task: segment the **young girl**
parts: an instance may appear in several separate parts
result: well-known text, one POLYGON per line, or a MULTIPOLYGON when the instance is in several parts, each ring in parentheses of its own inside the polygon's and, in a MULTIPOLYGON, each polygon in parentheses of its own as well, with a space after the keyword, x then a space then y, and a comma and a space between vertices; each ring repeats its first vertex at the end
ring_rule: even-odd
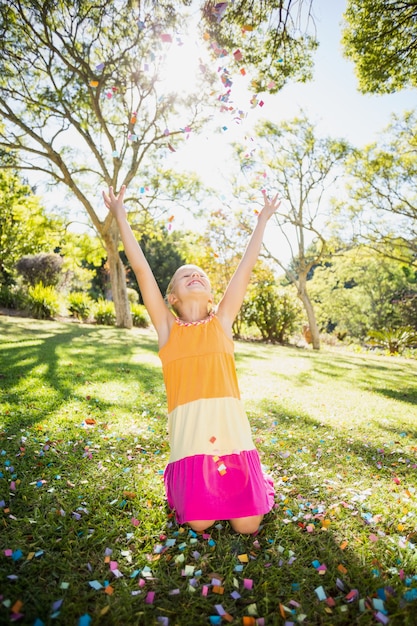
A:
POLYGON ((232 324, 241 306, 252 270, 258 257, 266 224, 280 204, 276 195, 271 201, 263 191, 264 204, 244 254, 218 306, 214 310, 210 282, 205 272, 195 265, 184 265, 175 272, 167 291, 167 305, 159 289, 150 267, 129 226, 123 202, 126 189, 124 185, 117 196, 111 186, 108 193, 102 192, 105 204, 117 221, 127 257, 136 276, 144 302, 157 333, 168 403, 168 426, 170 446, 170 457, 164 476, 168 504, 173 509, 180 524, 187 523, 195 532, 202 532, 219 520, 228 520, 235 531, 241 533, 253 533, 257 531, 264 515, 272 509, 274 496, 272 481, 263 474, 258 453, 253 442, 249 423, 241 401, 236 375, 232 334, 232 324))

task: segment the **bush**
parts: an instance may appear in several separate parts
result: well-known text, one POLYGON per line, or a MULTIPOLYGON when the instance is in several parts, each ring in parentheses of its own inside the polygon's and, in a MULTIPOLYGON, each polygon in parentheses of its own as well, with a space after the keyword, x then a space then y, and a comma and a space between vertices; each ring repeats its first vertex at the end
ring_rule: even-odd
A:
POLYGON ((31 316, 37 319, 51 319, 59 313, 59 308, 60 308, 58 295, 53 286, 44 286, 41 282, 33 286, 29 286, 25 301, 25 308, 31 316))
POLYGON ((394 329, 387 329, 370 331, 368 335, 368 340, 371 345, 387 349, 390 354, 402 354, 406 348, 417 347, 417 333, 412 327, 401 327, 394 329))
POLYGON ((41 254, 23 256, 16 264, 16 269, 22 276, 25 282, 32 286, 35 286, 41 282, 44 286, 55 286, 59 283, 63 261, 63 258, 57 254, 39 253, 41 254))
POLYGON ((94 308, 94 317, 97 324, 107 325, 111 326, 115 324, 116 318, 114 305, 113 301, 99 299, 94 308))
POLYGON ((22 309, 24 306, 25 299, 24 295, 19 287, 15 285, 0 285, 0 305, 6 308, 15 310, 18 309, 22 309))
POLYGON ((131 288, 127 288, 127 294, 128 300, 133 306, 133 304, 137 304, 139 301, 139 294, 135 289, 131 288))
POLYGON ((141 328, 145 328, 149 327, 150 323, 150 319, 146 309, 144 305, 136 304, 131 304, 131 310, 133 326, 141 328))
POLYGON ((84 292, 73 292, 68 295, 67 300, 67 306, 68 310, 72 316, 76 318, 84 321, 88 319, 92 310, 93 306, 93 302, 91 298, 84 292))
POLYGON ((294 297, 290 294, 278 289, 271 285, 265 283, 253 293, 246 309, 245 316, 248 323, 256 325, 260 332, 263 339, 271 342, 284 343, 294 331, 300 316, 300 306, 294 297))

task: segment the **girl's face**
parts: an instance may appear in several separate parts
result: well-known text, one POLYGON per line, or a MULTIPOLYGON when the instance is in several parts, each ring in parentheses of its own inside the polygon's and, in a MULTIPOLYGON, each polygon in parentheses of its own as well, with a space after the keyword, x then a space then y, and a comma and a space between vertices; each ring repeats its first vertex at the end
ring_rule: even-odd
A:
POLYGON ((206 274, 202 269, 195 265, 183 265, 174 274, 169 290, 168 297, 171 304, 173 304, 177 301, 182 301, 193 294, 206 294, 209 298, 208 302, 212 301, 211 287, 210 282, 206 274))

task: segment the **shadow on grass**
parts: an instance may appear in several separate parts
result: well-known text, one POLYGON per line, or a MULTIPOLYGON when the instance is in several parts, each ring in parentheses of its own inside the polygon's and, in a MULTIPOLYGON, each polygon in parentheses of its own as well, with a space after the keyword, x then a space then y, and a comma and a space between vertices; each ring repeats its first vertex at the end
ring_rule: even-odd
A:
POLYGON ((407 387, 400 390, 392 388, 380 388, 374 387, 373 391, 382 395, 387 398, 388 398, 411 404, 417 405, 417 391, 416 386, 411 387, 407 387))
POLYGON ((81 401, 87 414, 92 410, 110 411, 114 404, 123 405, 124 399, 119 397, 113 404, 103 398, 98 401, 82 390, 112 381, 119 380, 136 385, 138 392, 152 396, 155 389, 162 386, 162 373, 156 355, 158 350, 156 341, 148 335, 106 327, 34 321, 27 323, 14 319, 11 323, 0 318, 0 335, 4 335, 0 347, 0 377, 5 426, 26 427, 55 413, 69 401, 81 401), (139 351, 144 362, 134 359, 139 351), (7 405, 14 407, 10 413, 7 409, 7 405))

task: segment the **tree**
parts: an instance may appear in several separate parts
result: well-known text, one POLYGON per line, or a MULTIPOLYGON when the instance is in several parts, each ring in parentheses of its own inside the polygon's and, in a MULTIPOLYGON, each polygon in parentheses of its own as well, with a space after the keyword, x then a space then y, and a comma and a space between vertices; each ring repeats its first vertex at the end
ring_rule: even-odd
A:
POLYGON ((138 172, 143 172, 152 153, 156 159, 165 159, 186 136, 203 122, 202 103, 207 103, 211 72, 206 71, 196 78, 196 95, 169 93, 159 82, 166 53, 171 49, 179 23, 184 24, 182 8, 187 2, 175 7, 172 2, 139 2, 139 11, 130 3, 83 0, 73 3, 56 0, 11 0, 0 4, 0 111, 4 124, 0 129, 0 147, 18 154, 20 169, 48 178, 65 188, 87 213, 92 225, 106 248, 118 326, 131 327, 131 318, 126 289, 125 271, 118 252, 119 236, 116 224, 111 215, 102 217, 100 192, 103 187, 129 185, 133 199, 139 197, 143 179, 134 182, 138 172))
POLYGON ((362 93, 372 93, 381 94, 395 92, 407 87, 417 87, 416 67, 417 63, 417 3, 413 0, 348 0, 344 16, 345 22, 342 41, 346 57, 353 61, 359 82, 359 88, 362 93))
POLYGON ((342 338, 346 333, 351 337, 364 341, 371 330, 395 329, 409 324, 410 320, 404 318, 404 296, 415 294, 416 288, 417 272, 410 272, 407 264, 391 258, 388 252, 384 256, 364 246, 357 246, 341 254, 332 256, 327 263, 315 268, 313 277, 309 282, 309 289, 322 329, 328 332, 335 332, 342 338))
POLYGON ((346 208, 347 203, 350 223, 353 228, 352 234, 357 242, 383 249, 385 253, 395 253, 397 259, 416 263, 417 257, 417 114, 413 112, 405 112, 402 117, 393 116, 392 121, 379 142, 366 147, 362 152, 354 151, 347 167, 349 201, 339 203, 346 208), (386 242, 393 242, 393 246, 386 246, 386 242))
POLYGON ((328 250, 325 225, 328 215, 322 208, 323 196, 328 188, 336 181, 341 172, 337 166, 342 163, 351 150, 346 141, 315 137, 314 126, 304 116, 277 125, 267 121, 259 125, 257 131, 259 139, 258 146, 252 153, 248 153, 245 147, 238 146, 237 151, 243 170, 247 175, 254 174, 255 178, 253 185, 259 186, 259 179, 263 180, 265 186, 269 186, 279 192, 283 202, 275 215, 275 222, 283 239, 287 243, 291 261, 288 265, 284 260, 271 251, 270 246, 264 245, 266 255, 284 272, 287 279, 294 286, 305 310, 312 337, 313 349, 320 349, 320 338, 313 305, 309 296, 307 282, 311 268, 324 258, 328 250))
POLYGON ((13 284, 16 263, 22 256, 47 251, 53 251, 59 241, 62 228, 62 223, 56 218, 48 216, 41 205, 38 197, 33 194, 29 186, 21 181, 15 172, 0 170, 0 286, 13 284))

